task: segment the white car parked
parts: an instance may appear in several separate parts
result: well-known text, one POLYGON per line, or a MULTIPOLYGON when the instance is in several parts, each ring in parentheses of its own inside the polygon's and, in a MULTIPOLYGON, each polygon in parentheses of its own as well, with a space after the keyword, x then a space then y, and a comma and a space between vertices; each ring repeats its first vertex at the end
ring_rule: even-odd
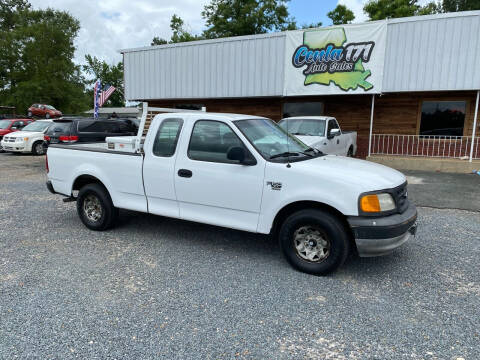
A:
POLYGON ((52 123, 52 120, 37 120, 24 127, 21 131, 14 132, 4 136, 1 142, 4 151, 11 152, 28 153, 32 153, 35 155, 42 155, 45 153, 44 142, 44 135, 45 133, 52 123))
POLYGON ((336 119, 332 117, 322 116, 305 116, 303 117, 292 117, 282 119, 279 123, 280 126, 291 134, 294 135, 307 145, 321 151, 326 154, 348 156, 352 157, 356 154, 357 148, 357 132, 342 132, 336 119))
POLYGON ((144 115, 137 137, 106 138, 106 143, 85 144, 49 145, 47 157, 48 191, 66 196, 68 201, 76 200, 79 217, 86 226, 93 230, 104 230, 113 226, 120 208, 265 234, 275 234, 286 257, 293 266, 302 271, 315 274, 325 274, 334 270, 343 263, 349 251, 357 251, 362 256, 375 256, 387 253, 406 242, 416 232, 416 207, 408 201, 406 177, 399 172, 381 165, 357 159, 322 154, 289 135, 271 120, 254 116, 198 112, 156 115, 143 139, 144 115))

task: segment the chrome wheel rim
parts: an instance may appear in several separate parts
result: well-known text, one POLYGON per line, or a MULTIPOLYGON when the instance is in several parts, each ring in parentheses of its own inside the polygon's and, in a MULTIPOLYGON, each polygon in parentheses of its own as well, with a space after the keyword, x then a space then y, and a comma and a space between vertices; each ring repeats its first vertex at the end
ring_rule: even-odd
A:
POLYGON ((329 240, 323 232, 314 226, 309 225, 307 226, 303 226, 297 229, 294 233, 293 240, 297 255, 304 260, 317 263, 322 261, 329 257, 331 245, 329 240))
POLYGON ((95 195, 90 194, 86 196, 86 197, 83 204, 83 208, 85 215, 90 221, 97 222, 102 217, 103 211, 101 204, 99 200, 95 195))

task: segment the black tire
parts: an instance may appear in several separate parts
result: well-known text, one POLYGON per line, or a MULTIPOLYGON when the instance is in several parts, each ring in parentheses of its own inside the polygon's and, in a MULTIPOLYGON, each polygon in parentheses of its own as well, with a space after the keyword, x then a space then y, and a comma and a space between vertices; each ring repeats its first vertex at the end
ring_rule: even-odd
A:
POLYGON ((347 157, 352 157, 354 156, 353 152, 353 148, 354 147, 350 146, 347 152, 347 157))
POLYGON ((32 117, 32 112, 30 111, 28 111, 27 115, 28 117, 32 117))
POLYGON ((46 119, 50 119, 50 115, 48 112, 45 116, 46 119))
POLYGON ((113 203, 109 194, 105 187, 99 184, 94 183, 92 184, 87 184, 80 189, 77 199, 77 211, 81 220, 87 228, 97 231, 103 231, 112 227, 115 223, 118 217, 118 209, 114 207, 113 203), (98 204, 97 208, 102 210, 96 211, 96 215, 100 214, 97 219, 92 219, 92 214, 88 215, 85 209, 85 202, 87 201, 91 202, 96 200, 93 199, 98 199, 98 204))
POLYGON ((32 144, 32 154, 37 155, 44 155, 45 153, 45 149, 43 145, 43 141, 36 141, 36 142, 32 144))
POLYGON ((294 213, 285 219, 281 227, 278 235, 281 248, 286 260, 296 269, 303 272, 316 275, 325 275, 334 271, 343 264, 349 253, 350 248, 348 231, 338 217, 326 211, 314 209, 306 209, 294 213), (297 251, 295 239, 299 237, 298 232, 306 228, 313 228, 321 234, 328 244, 328 252, 324 251, 327 255, 323 259, 319 258, 311 261, 304 259, 299 251, 297 251))

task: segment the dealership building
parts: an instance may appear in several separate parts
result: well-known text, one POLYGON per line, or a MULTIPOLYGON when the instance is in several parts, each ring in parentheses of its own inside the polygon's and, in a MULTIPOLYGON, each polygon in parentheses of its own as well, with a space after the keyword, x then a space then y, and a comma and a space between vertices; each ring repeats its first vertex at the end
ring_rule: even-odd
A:
POLYGON ((358 157, 370 157, 378 161, 411 161, 410 166, 465 169, 480 165, 480 136, 478 116, 480 81, 480 11, 463 12, 404 18, 294 31, 181 43, 122 50, 125 72, 125 93, 127 100, 147 102, 152 107, 200 110, 258 115, 277 120, 291 116, 324 115, 336 117, 342 129, 358 131, 358 157))

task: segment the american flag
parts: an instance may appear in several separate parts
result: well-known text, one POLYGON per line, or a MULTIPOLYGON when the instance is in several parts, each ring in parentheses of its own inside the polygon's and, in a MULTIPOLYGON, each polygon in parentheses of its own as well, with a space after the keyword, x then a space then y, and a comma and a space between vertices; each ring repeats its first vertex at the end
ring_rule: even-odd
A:
POLYGON ((98 80, 95 82, 94 91, 94 118, 96 119, 98 118, 98 114, 99 108, 101 105, 99 105, 99 96, 101 88, 101 84, 100 80, 98 80))
POLYGON ((99 102, 99 106, 101 107, 107 101, 110 96, 115 90, 116 88, 110 85, 106 85, 105 88, 105 90, 101 92, 99 102))

